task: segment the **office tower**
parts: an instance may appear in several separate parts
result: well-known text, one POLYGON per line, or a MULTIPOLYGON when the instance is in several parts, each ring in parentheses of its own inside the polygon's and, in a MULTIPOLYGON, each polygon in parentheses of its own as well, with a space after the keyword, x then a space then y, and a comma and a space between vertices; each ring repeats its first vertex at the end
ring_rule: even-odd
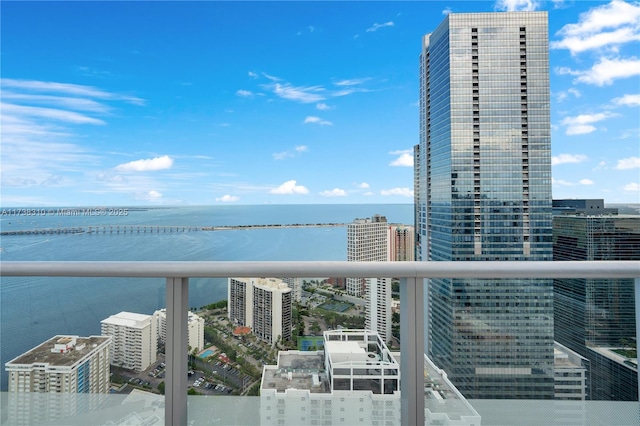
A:
MULTIPOLYGON (((366 297, 366 309, 365 328, 377 332, 385 342, 389 342, 392 336, 391 331, 391 278, 347 278, 347 292, 352 295, 366 297)), ((388 244, 389 232, 386 217, 379 215, 375 215, 370 219, 356 219, 347 225, 347 261, 389 261, 389 248, 388 244)))
POLYGON ((127 312, 123 311, 106 319, 101 321, 101 335, 106 336, 112 336, 112 341, 110 352, 111 364, 117 366, 138 371, 143 371, 156 361, 157 351, 157 324, 153 317, 154 316, 127 312))
POLYGON ((228 293, 228 316, 231 322, 238 325, 251 327, 253 334, 267 343, 274 344, 281 340, 290 340, 292 324, 292 291, 282 280, 274 278, 229 278, 228 293))
POLYGON ((606 208, 603 199, 554 199, 552 202, 553 211, 554 215, 559 214, 576 214, 599 215, 605 214, 614 215, 618 214, 618 208, 606 208))
POLYGON ((389 261, 415 261, 415 231, 413 226, 410 226, 398 224, 391 224, 389 227, 389 234, 388 238, 389 246, 389 261))
POLYGON ((59 423, 57 420, 99 408, 104 399, 94 394, 108 394, 110 386, 109 345, 112 338, 103 336, 94 336, 86 337, 58 335, 6 363, 5 368, 8 373, 8 414, 9 424, 22 425, 59 423))
MULTIPOLYGON (((552 259, 551 226, 551 169, 550 146, 548 34, 547 12, 449 14, 433 32, 424 36, 420 62, 420 145, 413 151, 419 153, 416 171, 420 259, 424 261, 547 261, 552 259)), ((554 398, 552 280, 528 279, 432 279, 426 293, 426 337, 428 356, 443 370, 467 398, 554 398)))
MULTIPOLYGON (((194 351, 199 352, 204 349, 204 329, 205 323, 204 319, 196 314, 189 311, 188 314, 188 345, 190 349, 190 353, 194 351)), ((156 323, 158 343, 166 344, 166 308, 154 312, 153 317, 156 323)))
MULTIPOLYGON (((590 364, 587 398, 595 400, 617 400, 638 401, 638 390, 637 355, 633 356, 626 352, 635 340, 635 295, 633 279, 556 279, 554 283, 554 298, 555 340, 588 359, 590 364)), ((553 218, 553 259, 558 261, 573 260, 640 260, 640 216, 622 215, 558 215, 553 218)))
POLYGON ((554 368, 555 390, 555 399, 560 400, 586 400, 587 378, 586 380, 589 361, 575 352, 555 341, 554 346, 554 368))

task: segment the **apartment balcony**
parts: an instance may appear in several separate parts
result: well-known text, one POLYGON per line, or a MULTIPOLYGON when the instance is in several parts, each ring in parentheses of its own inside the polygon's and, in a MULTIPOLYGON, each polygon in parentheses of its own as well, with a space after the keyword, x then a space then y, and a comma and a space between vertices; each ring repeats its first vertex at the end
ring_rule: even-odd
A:
MULTIPOLYGON (((8 417, 19 423, 60 424, 120 424, 124 421, 142 424, 191 425, 208 424, 260 424, 260 397, 202 396, 187 396, 187 355, 189 278, 268 277, 347 277, 360 278, 377 277, 400 278, 401 394, 399 402, 401 425, 438 424, 479 425, 479 419, 467 418, 460 414, 462 408, 470 406, 482 417, 481 424, 638 424, 639 402, 566 401, 548 400, 471 400, 428 397, 432 384, 425 381, 425 319, 428 315, 424 300, 429 278, 493 279, 556 278, 573 278, 634 279, 636 316, 636 339, 640 340, 638 326, 640 315, 640 263, 623 261, 561 262, 307 262, 1 262, 1 277, 113 277, 162 278, 166 280, 166 362, 165 395, 118 396, 97 394, 67 395, 32 394, 22 397, 2 394, 1 424, 9 424, 8 417), (53 417, 47 417, 47 412, 57 412, 53 417)), ((309 417, 309 424, 325 425, 339 422, 340 409, 349 412, 350 397, 334 396, 327 405, 334 403, 315 418, 309 417)), ((375 422, 382 425, 398 423, 393 418, 392 401, 388 406, 376 408, 375 422)), ((280 420, 274 424, 288 424, 280 420)))

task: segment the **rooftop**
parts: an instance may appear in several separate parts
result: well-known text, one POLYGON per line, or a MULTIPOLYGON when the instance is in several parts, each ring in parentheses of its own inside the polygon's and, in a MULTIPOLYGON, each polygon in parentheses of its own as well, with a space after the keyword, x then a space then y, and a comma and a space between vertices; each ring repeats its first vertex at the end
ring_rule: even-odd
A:
POLYGON ((151 318, 151 316, 149 315, 134 313, 124 311, 114 315, 113 315, 101 321, 103 323, 129 327, 143 327, 146 325, 143 322, 151 318))
POLYGON ((48 364, 54 366, 71 366, 93 351, 102 344, 110 340, 110 336, 93 336, 87 337, 67 336, 57 335, 34 348, 15 358, 7 363, 7 367, 15 365, 48 364), (51 352, 56 344, 60 345, 61 343, 68 344, 74 337, 77 343, 73 349, 63 353, 55 352, 51 352))
POLYGON ((329 393, 330 389, 329 384, 326 379, 324 368, 324 356, 322 351, 313 352, 305 351, 285 351, 279 352, 278 359, 278 364, 275 366, 265 366, 263 376, 261 389, 265 390, 274 389, 278 392, 283 392, 288 389, 293 389, 308 390, 313 393, 329 393), (314 374, 317 380, 320 384, 314 387, 314 374))

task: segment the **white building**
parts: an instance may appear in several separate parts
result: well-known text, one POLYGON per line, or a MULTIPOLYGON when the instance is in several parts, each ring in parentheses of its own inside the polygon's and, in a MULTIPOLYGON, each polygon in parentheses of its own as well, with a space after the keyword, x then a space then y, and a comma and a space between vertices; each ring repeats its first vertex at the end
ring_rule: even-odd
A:
MULTIPOLYGON (((324 332, 324 351, 280 351, 278 358, 278 365, 264 366, 260 394, 260 417, 262 425, 298 424, 335 425, 348 425, 359 424, 376 425, 399 424, 401 407, 400 394, 400 373, 399 354, 391 353, 377 333, 365 330, 339 330, 324 332)), ((468 426, 480 426, 480 416, 451 384, 443 373, 425 358, 425 424, 468 426)))
POLYGON ((287 284, 292 291, 292 296, 294 301, 299 302, 301 301, 302 289, 302 278, 281 278, 281 280, 287 284))
POLYGON ((8 373, 8 414, 9 424, 22 425, 59 423, 58 419, 76 415, 99 407, 108 393, 110 385, 109 346, 111 338, 106 336, 97 336, 83 337, 58 335, 6 363, 5 368, 8 373))
POLYGON ((238 325, 251 327, 252 333, 262 340, 271 344, 277 343, 278 339, 287 340, 291 339, 292 303, 292 291, 282 280, 274 278, 229 278, 228 293, 228 316, 231 322, 238 325))
POLYGON ((278 357, 278 365, 264 366, 260 395, 260 416, 262 425, 295 424, 341 425, 364 424, 398 424, 400 420, 399 366, 383 342, 376 333, 363 330, 340 330, 324 332, 324 351, 280 351, 278 357))
MULTIPOLYGON (((199 352, 204 349, 204 329, 205 323, 204 319, 189 310, 188 315, 188 345, 191 349, 189 350, 199 352)), ((153 316, 157 329, 157 338, 159 342, 164 344, 166 341, 166 308, 164 308, 154 312, 153 316)))
MULTIPOLYGON (((347 261, 389 261, 389 230, 386 217, 375 214, 371 219, 356 219, 347 226, 347 261)), ((347 293, 358 296, 364 295, 366 300, 366 317, 365 328, 376 331, 386 343, 391 339, 391 287, 392 280, 388 278, 347 278, 347 293)))
POLYGON ((101 321, 101 334, 104 336, 112 336, 112 342, 110 353, 111 364, 136 371, 143 371, 156 361, 157 351, 157 325, 152 315, 148 315, 126 312, 123 311, 106 319, 101 321))

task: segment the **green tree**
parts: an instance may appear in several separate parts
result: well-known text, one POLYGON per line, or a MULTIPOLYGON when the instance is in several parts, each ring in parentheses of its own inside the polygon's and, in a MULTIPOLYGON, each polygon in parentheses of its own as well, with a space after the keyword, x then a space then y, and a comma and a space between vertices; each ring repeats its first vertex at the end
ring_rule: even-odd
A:
POLYGON ((157 388, 160 394, 164 395, 165 391, 165 383, 166 382, 162 381, 158 384, 157 388))

